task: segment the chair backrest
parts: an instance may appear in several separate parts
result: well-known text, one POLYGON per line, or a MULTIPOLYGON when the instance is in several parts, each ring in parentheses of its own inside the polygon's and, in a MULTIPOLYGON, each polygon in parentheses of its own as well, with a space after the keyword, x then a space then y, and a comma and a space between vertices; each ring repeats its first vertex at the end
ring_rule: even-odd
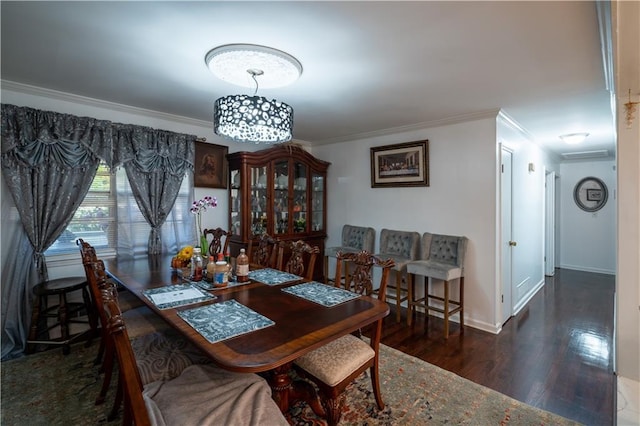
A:
POLYGON ((384 257, 388 255, 398 258, 414 260, 417 260, 419 255, 420 235, 418 232, 402 231, 383 229, 382 228, 380 236, 380 245, 379 254, 384 257))
POLYGON ((312 279, 313 275, 316 258, 319 253, 319 247, 310 245, 302 240, 291 242, 280 242, 279 246, 278 261, 278 265, 277 269, 301 276, 307 279, 312 279), (290 256, 287 262, 283 265, 284 254, 287 247, 290 252, 290 256))
POLYGON ((460 267, 464 272, 464 262, 468 240, 466 237, 427 233, 423 233, 421 247, 421 258, 424 260, 431 260, 460 267))
POLYGON ((340 279, 342 275, 343 264, 347 261, 350 267, 349 281, 345 287, 360 294, 371 295, 374 289, 373 274, 373 266, 382 268, 381 278, 379 284, 378 299, 384 302, 386 297, 386 290, 389 272, 395 265, 395 261, 389 258, 385 260, 366 251, 362 251, 355 253, 349 253, 337 252, 336 278, 335 282, 337 287, 340 287, 340 279))
POLYGON ((342 231, 342 247, 347 247, 367 251, 373 253, 375 242, 375 229, 370 227, 364 227, 349 225, 344 225, 342 231))
POLYGON ((103 262, 98 259, 94 247, 81 239, 77 239, 77 244, 79 245, 86 277, 93 301, 95 309, 98 311, 102 332, 105 333, 107 324, 102 303, 101 291, 108 286, 108 279, 103 262))
POLYGON ((248 249, 249 260, 250 264, 271 268, 277 268, 278 264, 279 240, 265 233, 255 236, 252 235, 249 240, 248 249))
POLYGON ((113 283, 109 283, 101 292, 101 299, 107 322, 107 331, 114 344, 118 360, 121 381, 124 391, 124 404, 125 414, 123 424, 127 423, 131 419, 136 426, 145 426, 151 424, 142 394, 143 390, 143 385, 124 320, 119 305, 117 297, 117 290, 113 283))
MULTIPOLYGON (((226 253, 228 249, 229 243, 229 239, 232 234, 232 231, 227 231, 219 227, 214 229, 205 229, 203 232, 204 237, 208 240, 208 255, 213 256, 217 259, 217 253, 226 253)), ((207 253, 202 253, 205 255, 207 253)))

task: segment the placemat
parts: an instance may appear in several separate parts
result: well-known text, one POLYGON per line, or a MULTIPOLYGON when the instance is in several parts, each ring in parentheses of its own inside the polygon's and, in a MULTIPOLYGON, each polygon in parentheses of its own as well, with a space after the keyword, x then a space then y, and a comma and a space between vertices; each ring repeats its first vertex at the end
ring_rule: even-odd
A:
POLYGON ((227 301, 208 305, 178 312, 178 315, 210 342, 214 343, 267 327, 276 323, 234 300, 227 301))
POLYGON ((331 307, 359 297, 359 294, 346 290, 332 286, 313 281, 312 282, 304 283, 282 289, 283 292, 286 292, 322 305, 327 307, 331 307))
POLYGON ((179 285, 173 285, 149 289, 143 291, 144 296, 148 298, 157 307, 162 310, 215 299, 215 296, 205 292, 195 285, 189 284, 181 284, 179 285))
POLYGON ((263 268, 265 269, 254 270, 249 272, 249 279, 260 282, 269 285, 277 285, 289 282, 303 279, 302 277, 289 273, 269 268, 263 268))

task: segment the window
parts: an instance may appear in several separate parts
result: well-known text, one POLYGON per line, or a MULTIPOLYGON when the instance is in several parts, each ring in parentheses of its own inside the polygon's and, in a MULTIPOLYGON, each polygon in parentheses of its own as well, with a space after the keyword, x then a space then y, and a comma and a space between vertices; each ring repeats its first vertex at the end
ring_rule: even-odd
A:
POLYGON ((45 253, 45 255, 77 254, 79 249, 75 241, 80 237, 100 251, 111 249, 115 251, 116 243, 116 199, 114 177, 105 163, 100 163, 98 169, 88 193, 69 224, 67 228, 45 253))

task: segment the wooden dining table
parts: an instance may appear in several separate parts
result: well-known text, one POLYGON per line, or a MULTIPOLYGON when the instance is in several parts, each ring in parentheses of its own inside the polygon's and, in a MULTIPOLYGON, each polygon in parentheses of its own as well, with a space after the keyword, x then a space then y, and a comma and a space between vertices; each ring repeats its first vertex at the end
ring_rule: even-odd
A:
POLYGON ((218 366, 231 371, 251 373, 264 373, 272 389, 273 398, 282 412, 286 412, 295 400, 305 400, 317 415, 324 416, 324 410, 312 385, 302 380, 292 380, 291 374, 292 364, 297 358, 340 337, 365 327, 385 317, 390 312, 387 304, 369 296, 362 296, 332 307, 327 307, 282 291, 286 287, 304 282, 303 279, 278 285, 269 285, 253 281, 246 284, 213 290, 209 292, 217 297, 213 300, 174 308, 160 309, 142 293, 149 289, 185 283, 180 273, 171 269, 171 255, 151 255, 143 258, 133 259, 116 258, 105 262, 108 274, 116 281, 141 299, 147 306, 201 350, 218 366), (210 342, 178 315, 180 311, 232 299, 273 321, 273 325, 214 343, 210 342))

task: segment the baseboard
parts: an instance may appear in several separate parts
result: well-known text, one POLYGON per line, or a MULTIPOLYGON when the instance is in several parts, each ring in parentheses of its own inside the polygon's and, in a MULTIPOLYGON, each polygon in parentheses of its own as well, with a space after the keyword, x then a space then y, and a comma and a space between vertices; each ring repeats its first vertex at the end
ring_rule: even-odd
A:
POLYGON ((586 272, 606 274, 609 275, 616 275, 616 271, 607 269, 589 267, 587 266, 574 265, 560 264, 559 268, 586 272))

